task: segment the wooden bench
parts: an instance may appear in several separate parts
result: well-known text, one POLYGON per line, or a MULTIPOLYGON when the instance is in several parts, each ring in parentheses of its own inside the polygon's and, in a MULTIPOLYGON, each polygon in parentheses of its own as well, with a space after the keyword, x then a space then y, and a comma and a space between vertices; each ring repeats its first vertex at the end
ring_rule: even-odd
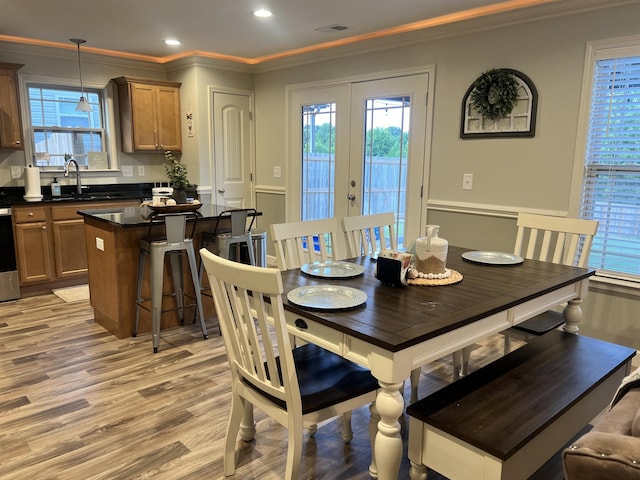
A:
POLYGON ((409 455, 412 465, 410 475, 413 480, 426 479, 426 466, 452 480, 512 480, 527 479, 607 406, 624 376, 628 374, 634 349, 560 331, 553 331, 409 406, 407 412, 410 416, 409 441, 409 455))

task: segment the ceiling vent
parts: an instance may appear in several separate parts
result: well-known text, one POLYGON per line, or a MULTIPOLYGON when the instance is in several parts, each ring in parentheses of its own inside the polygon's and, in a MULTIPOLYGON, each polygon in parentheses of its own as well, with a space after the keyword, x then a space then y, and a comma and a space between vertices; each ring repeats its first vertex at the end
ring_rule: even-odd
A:
POLYGON ((340 32, 348 29, 350 28, 346 26, 341 24, 335 24, 333 25, 317 28, 314 30, 320 32, 329 33, 340 32))

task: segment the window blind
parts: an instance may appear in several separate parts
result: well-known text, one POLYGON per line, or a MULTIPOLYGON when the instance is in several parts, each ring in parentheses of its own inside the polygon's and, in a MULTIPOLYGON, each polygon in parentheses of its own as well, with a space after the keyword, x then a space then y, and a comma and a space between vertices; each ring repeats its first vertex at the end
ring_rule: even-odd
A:
POLYGON ((599 274, 640 281, 640 56, 599 59, 595 65, 582 197, 581 202, 581 217, 599 221, 598 233, 594 240, 588 265, 598 270, 599 274))

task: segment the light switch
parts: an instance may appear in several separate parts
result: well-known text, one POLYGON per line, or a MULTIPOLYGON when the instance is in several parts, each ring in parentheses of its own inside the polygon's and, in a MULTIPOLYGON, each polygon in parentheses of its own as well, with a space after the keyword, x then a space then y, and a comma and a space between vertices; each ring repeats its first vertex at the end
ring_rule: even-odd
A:
POLYGON ((463 190, 472 190, 473 182, 473 174, 463 174, 463 181, 462 186, 463 190))
POLYGON ((22 173, 22 168, 19 166, 11 166, 10 168, 11 174, 11 178, 13 179, 17 179, 21 177, 22 173))
POLYGON ((281 167, 279 166, 274 166, 273 169, 273 174, 274 178, 281 178, 281 167))
POLYGON ((133 166, 129 166, 122 166, 121 168, 123 177, 132 177, 133 175, 133 166))

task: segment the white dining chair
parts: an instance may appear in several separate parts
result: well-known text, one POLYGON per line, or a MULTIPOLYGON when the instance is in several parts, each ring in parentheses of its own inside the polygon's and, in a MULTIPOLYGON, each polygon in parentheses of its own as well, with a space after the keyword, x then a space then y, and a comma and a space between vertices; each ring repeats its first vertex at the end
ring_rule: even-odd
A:
POLYGON ((312 263, 317 261, 342 260, 346 257, 343 234, 336 218, 291 222, 270 225, 271 236, 275 249, 278 267, 281 270, 288 270, 298 268, 307 263, 312 263))
MULTIPOLYGON (((587 266, 593 240, 598 228, 598 221, 524 213, 519 213, 517 220, 517 231, 514 249, 514 254, 524 258, 581 267, 587 266)), ((504 354, 509 353, 511 349, 511 340, 516 339, 526 342, 535 336, 540 336, 562 326, 565 322, 561 306, 556 310, 549 310, 541 313, 500 333, 504 336, 504 354)), ((470 355, 472 347, 467 347, 454 353, 454 370, 460 377, 467 374, 470 355)))
POLYGON ((343 217, 342 221, 342 225, 346 240, 347 254, 350 258, 365 255, 372 255, 385 249, 397 250, 397 242, 395 228, 395 216, 393 212, 382 213, 366 215, 343 217))
MULTIPOLYGON (((303 441, 303 429, 340 415, 344 415, 343 440, 347 443, 353 438, 350 423, 352 410, 375 402, 378 383, 368 370, 312 343, 293 348, 289 337, 282 300, 283 290, 281 272, 277 269, 256 267, 235 262, 217 256, 205 249, 200 249, 201 254, 211 287, 231 372, 232 397, 224 448, 224 475, 229 476, 235 474, 235 448, 243 417, 247 408, 256 407, 288 429, 288 441, 285 478, 291 480, 299 478, 303 441)), ((373 445, 378 417, 375 413, 371 418, 369 433, 373 452, 373 445)))
MULTIPOLYGON (((599 225, 598 221, 574 218, 557 217, 524 213, 519 213, 517 223, 518 229, 515 243, 514 254, 519 255, 526 259, 533 259, 560 264, 582 267, 587 266, 593 240, 599 225)), ((512 338, 528 341, 532 336, 540 336, 565 324, 562 311, 548 310, 503 332, 505 339, 504 353, 510 352, 512 338)))

